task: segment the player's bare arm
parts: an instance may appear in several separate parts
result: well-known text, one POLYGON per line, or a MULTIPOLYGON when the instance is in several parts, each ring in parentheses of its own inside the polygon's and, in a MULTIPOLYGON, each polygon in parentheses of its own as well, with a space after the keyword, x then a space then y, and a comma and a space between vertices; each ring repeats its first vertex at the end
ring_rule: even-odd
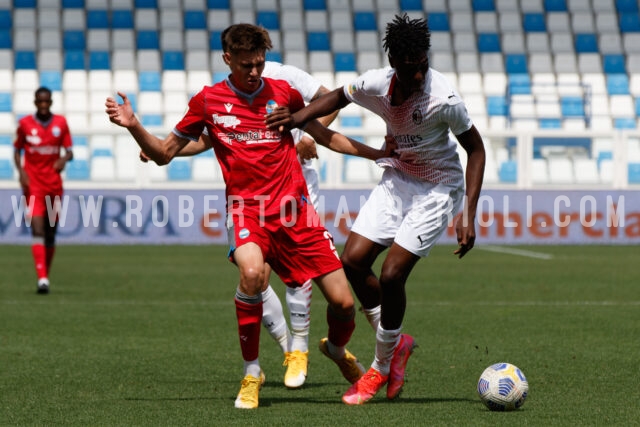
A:
POLYGON ((320 124, 317 120, 310 121, 305 129, 320 144, 332 150, 343 154, 347 154, 365 158, 376 161, 381 158, 391 157, 393 152, 396 147, 395 144, 389 144, 385 143, 381 149, 377 149, 347 137, 320 124))
POLYGON ((71 149, 66 149, 65 155, 56 160, 53 166, 55 171, 59 172, 62 172, 67 162, 73 160, 73 153, 71 149))
POLYGON ((271 114, 267 115, 265 122, 268 128, 273 129, 277 129, 280 131, 289 130, 295 128, 304 128, 305 124, 311 120, 328 115, 340 109, 349 104, 348 100, 344 94, 342 86, 320 97, 292 115, 288 109, 276 108, 271 114))
POLYGON ((16 149, 14 152, 14 164, 19 175, 19 181, 20 185, 23 190, 28 189, 29 185, 29 178, 22 166, 21 155, 21 150, 16 149))
POLYGON ((485 154, 484 145, 481 137, 474 125, 469 130, 457 136, 459 142, 467 153, 468 157, 467 165, 465 173, 466 189, 466 195, 462 215, 458 220, 456 226, 457 239, 459 247, 454 254, 461 258, 474 246, 476 234, 475 233, 475 221, 477 206, 482 185, 485 163, 485 154))
POLYGON ((137 142, 143 152, 152 160, 159 165, 167 164, 189 141, 188 139, 179 137, 172 132, 163 140, 149 133, 138 120, 133 111, 130 101, 124 93, 118 92, 118 95, 123 98, 123 103, 119 104, 114 98, 108 97, 105 103, 106 111, 111 122, 119 126, 126 128, 137 142))
MULTIPOLYGON (((175 157, 184 157, 193 156, 201 153, 207 150, 212 148, 211 140, 208 135, 202 134, 197 142, 191 141, 175 154, 175 157)), ((147 163, 151 158, 145 154, 144 151, 140 151, 139 157, 141 161, 147 163)))

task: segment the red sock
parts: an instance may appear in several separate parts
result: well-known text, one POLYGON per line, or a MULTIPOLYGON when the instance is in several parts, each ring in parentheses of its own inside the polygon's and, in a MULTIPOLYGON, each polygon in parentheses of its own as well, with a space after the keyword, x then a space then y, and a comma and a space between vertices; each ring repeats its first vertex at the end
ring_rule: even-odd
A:
POLYGON ((38 279, 44 278, 48 278, 48 273, 46 261, 46 253, 45 249, 44 244, 40 243, 32 244, 32 253, 35 265, 35 267, 38 279))
POLYGON ((47 246, 45 247, 46 251, 46 264, 47 272, 50 271, 51 264, 55 253, 55 246, 47 246))
POLYGON ((245 361, 252 361, 258 358, 259 352, 259 347, 262 312, 262 302, 255 304, 249 304, 235 299, 236 311, 238 322, 238 330, 242 355, 245 361))
POLYGON ((329 342, 338 347, 344 347, 348 343, 355 328, 355 312, 348 318, 344 318, 337 315, 329 308, 327 308, 327 320, 329 328, 328 337, 329 342))

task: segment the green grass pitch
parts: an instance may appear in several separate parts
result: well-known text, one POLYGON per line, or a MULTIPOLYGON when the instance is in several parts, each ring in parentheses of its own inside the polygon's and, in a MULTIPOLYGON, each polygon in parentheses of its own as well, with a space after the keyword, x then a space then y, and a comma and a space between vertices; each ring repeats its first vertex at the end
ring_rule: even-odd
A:
MULTIPOLYGON (((326 334, 325 303, 319 290, 314 290, 309 377, 301 390, 287 390, 283 385, 282 354, 263 329, 260 360, 268 378, 257 411, 242 411, 232 407, 243 373, 232 301, 238 272, 226 259, 226 246, 59 246, 51 275, 52 293, 44 296, 35 294, 36 283, 29 246, 0 246, 0 425, 127 426, 299 425, 370 426, 621 425, 639 425, 638 382, 640 375, 640 288, 640 247, 578 246, 540 246, 509 248, 525 251, 518 254, 493 251, 479 245, 461 261, 452 255, 453 247, 440 246, 418 264, 407 285, 408 303, 404 331, 414 335, 419 345, 408 364, 406 389, 397 401, 389 402, 382 393, 361 408, 342 405, 340 395, 349 388, 336 367, 317 351, 317 341, 326 334), (530 394, 522 409, 509 413, 491 413, 482 405, 475 390, 477 379, 487 365, 505 360, 520 367, 529 380, 530 394)), ((367 367, 373 359, 374 334, 361 312, 356 315, 357 327, 349 347, 367 367)), ((282 283, 273 276, 272 283, 279 295, 284 296, 282 283)))

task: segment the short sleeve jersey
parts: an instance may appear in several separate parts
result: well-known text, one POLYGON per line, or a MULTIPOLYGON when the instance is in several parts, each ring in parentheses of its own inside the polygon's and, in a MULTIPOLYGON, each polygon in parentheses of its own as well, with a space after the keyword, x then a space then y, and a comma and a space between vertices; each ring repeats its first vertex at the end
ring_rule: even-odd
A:
POLYGON ((470 129, 472 125, 465 106, 459 94, 442 74, 432 69, 427 72, 424 89, 421 93, 415 93, 399 106, 392 105, 391 97, 396 78, 394 69, 390 67, 372 70, 361 75, 344 88, 344 93, 349 100, 377 114, 386 122, 387 132, 395 138, 401 158, 390 158, 379 160, 378 164, 384 167, 392 167, 425 181, 436 183, 459 184, 463 178, 463 172, 456 149, 457 142, 449 137, 449 129, 453 134, 458 135, 470 129))
POLYGON ((14 148, 18 150, 24 150, 24 169, 29 178, 30 186, 29 190, 31 194, 62 192, 62 180, 59 173, 54 168, 54 162, 60 158, 60 147, 70 149, 72 145, 72 140, 66 120, 63 116, 54 114, 47 122, 42 122, 34 115, 24 116, 19 122, 14 148))
POLYGON ((173 132, 181 137, 197 140, 205 127, 211 140, 225 180, 227 197, 233 196, 234 205, 227 208, 238 208, 242 202, 242 208, 251 210, 256 214, 272 215, 279 214, 283 200, 292 197, 299 201, 302 196, 308 197, 306 186, 291 133, 268 129, 264 122, 268 107, 286 106, 293 112, 305 107, 301 94, 284 81, 263 78, 260 88, 250 95, 235 88, 229 79, 204 88, 190 99, 187 113, 175 127, 173 132))

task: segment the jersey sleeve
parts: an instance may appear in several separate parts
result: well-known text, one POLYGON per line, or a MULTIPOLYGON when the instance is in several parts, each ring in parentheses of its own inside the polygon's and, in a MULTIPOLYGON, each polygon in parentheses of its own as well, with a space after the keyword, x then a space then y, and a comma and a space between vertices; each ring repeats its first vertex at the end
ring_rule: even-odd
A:
POLYGON ((205 127, 205 102, 204 89, 193 96, 189 102, 187 111, 181 120, 174 128, 173 133, 180 137, 189 139, 197 142, 205 127))
POLYGON ((448 99, 441 109, 441 119, 447 124, 454 135, 459 135, 470 129, 473 124, 469 116, 465 105, 461 98, 457 94, 448 99))
POLYGON ((305 104, 304 100, 301 95, 299 91, 292 87, 289 90, 289 95, 290 101, 289 110, 293 113, 303 108, 304 108, 305 104))
POLYGON ((279 70, 280 78, 281 78, 289 82, 289 84, 298 90, 305 102, 310 102, 321 87, 321 83, 308 73, 296 67, 288 65, 282 65, 279 70))
POLYGON ((16 138, 13 145, 16 150, 21 150, 24 148, 25 144, 25 134, 23 129, 21 125, 20 124, 17 128, 16 133, 16 138))

